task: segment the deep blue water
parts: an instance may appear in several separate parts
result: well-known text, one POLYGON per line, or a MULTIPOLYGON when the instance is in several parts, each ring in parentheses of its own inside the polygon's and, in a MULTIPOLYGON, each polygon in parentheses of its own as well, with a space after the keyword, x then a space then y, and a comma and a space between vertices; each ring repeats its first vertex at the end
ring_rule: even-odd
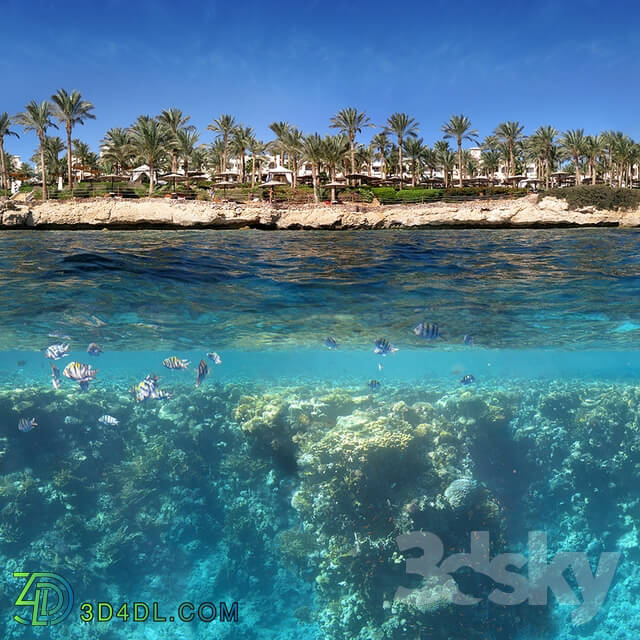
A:
POLYGON ((640 588, 640 504, 636 496, 640 461, 640 235, 634 231, 592 229, 563 231, 212 232, 14 232, 0 234, 0 558, 3 562, 2 638, 299 638, 343 640, 636 638, 640 628, 635 594, 640 588), (436 532, 449 552, 468 552, 472 531, 490 531, 493 555, 507 551, 525 553, 528 531, 546 531, 550 550, 584 552, 595 569, 601 551, 622 553, 605 602, 590 622, 576 626, 570 615, 576 604, 499 607, 486 600, 495 583, 468 570, 454 575, 460 590, 480 596, 481 603, 470 608, 438 601, 433 586, 406 575, 395 537, 417 530, 436 532), (180 601, 239 603, 239 622, 79 622, 81 602, 160 602, 168 617, 180 601), (24 626, 12 620, 23 580, 12 572, 50 571, 68 579, 76 599, 69 618, 49 628, 24 626), (73 360, 98 369, 86 392, 65 376, 55 391, 45 348, 69 343, 69 354, 54 362, 61 372, 73 360), (135 401, 135 386, 152 373, 169 397, 135 401), (423 589, 421 602, 404 609, 391 601, 399 585, 423 589), (418 322, 437 323, 441 336, 427 341, 412 332, 418 322), (374 353, 374 340, 384 337, 399 350, 384 357, 374 353), (162 362, 171 355, 191 362, 185 370, 168 370, 162 362), (460 479, 473 485, 458 505, 452 497, 460 479), (38 427, 24 433, 16 428, 21 418, 36 420, 38 427), (196 370, 203 359, 209 374, 196 389, 196 370), (86 354, 91 341, 105 350, 97 357, 86 354), (114 416, 118 426, 98 422, 101 415, 114 416), (206 354, 215 350, 223 361, 217 366, 206 354), (324 345, 329 335, 339 343, 334 351, 324 345))

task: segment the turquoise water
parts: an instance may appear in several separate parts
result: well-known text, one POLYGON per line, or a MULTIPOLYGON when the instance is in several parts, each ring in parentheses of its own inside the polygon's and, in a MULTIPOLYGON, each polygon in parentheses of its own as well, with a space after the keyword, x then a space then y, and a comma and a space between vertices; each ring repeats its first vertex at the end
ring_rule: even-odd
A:
POLYGON ((640 237, 635 231, 591 230, 562 231, 214 232, 11 232, 0 235, 0 555, 4 568, 0 633, 3 638, 195 639, 206 638, 366 640, 637 638, 640 625, 635 595, 640 587, 638 474, 640 469, 640 237), (602 553, 620 552, 614 572, 590 618, 578 625, 571 616, 591 592, 571 568, 559 580, 580 597, 571 604, 551 595, 541 604, 533 595, 507 607, 488 597, 506 583, 464 566, 436 586, 432 577, 407 574, 406 559, 420 555, 414 546, 402 554, 397 538, 421 531, 439 536, 446 556, 468 552, 477 532, 489 532, 491 558, 507 552, 522 554, 532 567, 530 532, 546 533, 550 560, 562 551, 582 554, 595 572, 602 553), (56 621, 52 626, 19 625, 14 614, 33 621, 32 607, 14 604, 28 578, 13 572, 50 572, 62 577, 73 592, 72 611, 59 623, 46 606, 35 621, 56 621), (120 618, 82 623, 83 603, 129 604, 120 618), (182 602, 216 604, 216 620, 180 621, 177 611, 182 602), (97 370, 86 391, 61 373, 74 360, 97 370), (68 355, 53 362, 61 372, 59 389, 54 388, 47 346, 69 343, 68 355), (136 387, 150 374, 159 378, 154 387, 168 395, 136 401, 136 387), (419 322, 437 323, 441 336, 428 341, 412 331, 419 322), (398 351, 385 356, 374 353, 374 341, 385 337, 398 351), (162 362, 173 355, 191 362, 185 370, 169 370, 162 362), (451 601, 454 589, 480 599, 467 607, 451 601), (148 620, 132 620, 134 601, 149 604, 148 620), (196 370, 203 359, 209 374, 196 388, 196 370), (31 431, 18 430, 21 418, 38 422, 31 431), (92 341, 104 350, 98 357, 86 353, 92 341), (395 594, 399 586, 414 590, 404 601, 395 594), (327 349, 325 338, 333 336, 339 348, 327 349), (98 421, 107 414, 119 424, 98 421), (206 356, 218 352, 220 365, 206 356))

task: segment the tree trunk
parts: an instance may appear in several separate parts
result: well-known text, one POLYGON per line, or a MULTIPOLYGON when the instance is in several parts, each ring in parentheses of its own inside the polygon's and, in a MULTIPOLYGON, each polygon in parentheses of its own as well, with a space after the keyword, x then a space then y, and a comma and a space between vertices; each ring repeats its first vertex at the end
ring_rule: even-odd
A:
POLYGON ((42 174, 42 197, 43 201, 47 200, 46 170, 45 167, 44 144, 44 132, 39 133, 40 145, 41 172, 42 174))
POLYGON ((596 184, 596 160, 594 157, 592 161, 591 172, 591 184, 594 185, 596 184))
POLYGON ((227 135, 223 136, 223 151, 222 164, 222 168, 221 173, 222 173, 226 172, 227 162, 227 135))
POLYGON ((463 185, 462 170, 462 157, 461 140, 458 140, 458 159, 459 181, 459 186, 461 189, 463 185))
POLYGON ((149 193, 149 197, 152 197, 153 193, 154 179, 154 167, 153 163, 149 163, 149 193))
POLYGON ((6 167, 5 155, 2 142, 0 138, 0 167, 1 171, 0 182, 0 188, 6 189, 10 192, 9 182, 6 167))
MULTIPOLYGON (((354 133, 350 132, 349 136, 350 144, 351 167, 351 173, 354 174, 355 172, 355 146, 354 133)), ((354 183, 355 185, 355 179, 353 179, 354 183)))
POLYGON ((297 157, 293 156, 292 159, 293 172, 292 175, 292 188, 295 190, 297 187, 298 162, 297 157))
POLYGON ((577 155, 574 155, 575 171, 575 178, 576 186, 579 186, 580 182, 580 178, 579 167, 578 161, 579 159, 577 155))
POLYGON ((613 188, 613 173, 612 156, 612 152, 611 147, 608 152, 608 157, 609 179, 609 186, 613 188))
POLYGON ((177 173, 177 167, 178 169, 177 160, 177 155, 176 153, 172 153, 172 173, 177 173))
POLYGON ((73 191, 72 163, 72 142, 71 137, 72 131, 71 124, 67 123, 66 127, 67 139, 67 151, 68 159, 67 157, 68 173, 68 188, 73 191))
POLYGON ((251 183, 252 189, 255 185, 255 163, 256 165, 255 157, 255 153, 252 153, 252 168, 251 183))
POLYGON ((314 161, 312 164, 312 179, 313 185, 314 201, 317 205, 318 201, 317 180, 317 169, 316 164, 314 161))
POLYGON ((400 180, 399 187, 401 191, 403 188, 403 177, 402 154, 402 137, 398 135, 398 148, 399 166, 399 170, 400 180))
POLYGON ((510 166, 508 170, 510 172, 508 177, 515 175, 515 171, 513 151, 513 146, 511 143, 509 146, 510 159, 509 162, 510 166))
POLYGON ((185 171, 186 180, 185 184, 188 191, 189 188, 189 184, 188 169, 188 159, 185 157, 183 164, 184 171, 185 171))

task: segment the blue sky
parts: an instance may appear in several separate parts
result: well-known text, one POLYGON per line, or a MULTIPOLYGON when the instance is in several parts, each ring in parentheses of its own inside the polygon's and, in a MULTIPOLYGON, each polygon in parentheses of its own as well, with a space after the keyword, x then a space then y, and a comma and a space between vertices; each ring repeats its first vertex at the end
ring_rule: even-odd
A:
MULTIPOLYGON (((367 2, 253 2, 114 0, 57 2, 2 0, 0 27, 0 74, 5 84, 0 95, 0 112, 19 113, 28 101, 46 99, 59 88, 77 89, 96 106, 96 119, 74 130, 74 136, 87 141, 95 151, 105 131, 114 126, 127 126, 140 114, 155 114, 174 105, 191 115, 204 143, 213 140, 205 126, 221 113, 232 113, 265 140, 272 139, 268 123, 284 119, 306 132, 328 132, 329 117, 341 108, 351 106, 366 110, 374 123, 381 124, 393 111, 405 111, 420 122, 420 135, 430 144, 440 138, 440 127, 453 113, 464 113, 484 137, 502 120, 520 120, 528 134, 544 123, 563 129, 583 126, 590 134, 606 129, 623 130, 635 139, 640 139, 638 64, 640 58, 639 9, 629 2, 583 0, 577 4, 556 1, 502 2, 433 1, 367 2)), ((22 139, 7 138, 4 146, 28 159, 37 145, 34 134, 20 134, 22 139)))

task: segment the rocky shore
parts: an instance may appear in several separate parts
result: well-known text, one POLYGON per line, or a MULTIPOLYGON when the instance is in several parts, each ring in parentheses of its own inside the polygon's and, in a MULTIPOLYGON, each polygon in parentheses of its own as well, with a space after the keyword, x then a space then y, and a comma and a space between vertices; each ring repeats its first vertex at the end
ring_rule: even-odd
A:
POLYGON ((640 209, 625 211, 604 211, 589 207, 570 212, 566 201, 554 198, 543 198, 539 203, 536 194, 525 197, 511 200, 480 200, 461 203, 439 202, 426 204, 379 206, 371 204, 309 205, 280 205, 276 207, 263 203, 222 203, 152 199, 133 200, 101 199, 62 202, 30 203, 8 201, 0 202, 0 228, 121 228, 168 227, 185 228, 196 227, 225 229, 248 228, 281 229, 364 229, 454 227, 518 228, 529 227, 602 226, 640 227, 640 209))

